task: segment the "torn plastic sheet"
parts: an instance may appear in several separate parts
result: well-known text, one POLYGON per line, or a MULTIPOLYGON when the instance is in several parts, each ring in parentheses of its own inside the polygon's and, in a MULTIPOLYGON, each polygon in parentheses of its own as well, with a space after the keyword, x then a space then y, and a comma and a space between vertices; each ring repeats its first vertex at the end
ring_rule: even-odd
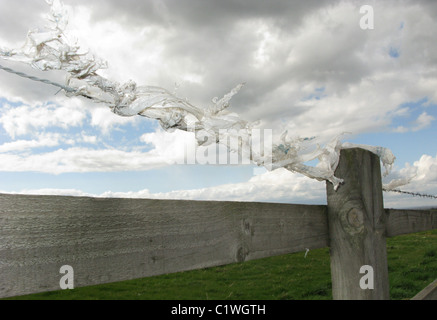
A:
MULTIPOLYGON (((251 133, 254 124, 241 119, 239 115, 229 111, 231 98, 241 90, 244 84, 239 84, 221 99, 213 98, 211 106, 204 108, 195 106, 163 88, 152 86, 138 86, 133 80, 122 84, 105 78, 98 74, 99 70, 106 68, 108 64, 86 51, 82 51, 76 42, 66 34, 65 30, 68 24, 68 17, 65 9, 59 0, 46 0, 50 7, 49 25, 44 29, 36 29, 29 31, 24 45, 18 49, 10 49, 0 48, 0 58, 25 63, 40 71, 59 70, 69 73, 65 85, 71 90, 63 90, 67 96, 84 96, 96 102, 105 104, 116 114, 122 116, 134 116, 138 115, 158 120, 161 126, 168 131, 177 129, 193 132, 199 145, 208 143, 219 142, 220 130, 238 130, 238 136, 244 138, 241 144, 250 145, 251 133), (245 134, 241 135, 242 130, 245 134)), ((253 163, 271 170, 282 167, 320 181, 326 180, 331 182, 336 190, 342 182, 334 173, 339 161, 340 151, 343 149, 359 147, 370 151, 380 156, 387 173, 393 165, 395 158, 391 151, 387 148, 342 143, 339 135, 323 147, 318 145, 309 152, 303 152, 311 144, 315 145, 314 139, 297 138, 291 139, 284 133, 279 144, 273 145, 271 158, 252 152, 251 159, 253 163), (315 167, 304 164, 317 158, 319 162, 315 167)))
POLYGON ((399 187, 409 184, 411 181, 413 179, 417 176, 415 175, 412 176, 403 178, 395 179, 392 180, 392 181, 387 184, 384 185, 384 189, 387 190, 394 190, 399 187))

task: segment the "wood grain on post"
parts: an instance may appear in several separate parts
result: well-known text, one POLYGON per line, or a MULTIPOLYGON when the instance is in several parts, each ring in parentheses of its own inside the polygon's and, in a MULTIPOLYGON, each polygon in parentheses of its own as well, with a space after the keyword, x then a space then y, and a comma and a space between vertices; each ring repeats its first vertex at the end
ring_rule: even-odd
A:
MULTIPOLYGON (((371 152, 361 149, 349 149, 341 151, 340 161, 336 173, 337 177, 344 179, 344 183, 335 191, 331 183, 327 184, 328 219, 330 243, 332 290, 334 299, 366 300, 389 299, 389 287, 385 233, 386 229, 386 216, 384 212, 383 203, 380 158, 371 152), (370 273, 360 273, 362 266, 370 266, 373 270, 373 289, 369 288, 362 289, 360 281, 364 277, 371 277, 370 273)), ((366 278, 368 286, 371 280, 366 278)))

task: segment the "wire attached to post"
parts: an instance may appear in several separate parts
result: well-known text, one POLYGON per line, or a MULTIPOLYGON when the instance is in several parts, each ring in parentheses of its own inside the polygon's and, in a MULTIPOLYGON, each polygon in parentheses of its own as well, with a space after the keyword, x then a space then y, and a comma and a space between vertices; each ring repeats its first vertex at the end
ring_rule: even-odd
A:
POLYGON ((383 188, 383 191, 387 192, 391 192, 403 194, 407 194, 412 196, 419 197, 430 198, 437 199, 437 196, 433 195, 417 193, 413 192, 404 191, 396 189, 390 189, 390 190, 383 188))

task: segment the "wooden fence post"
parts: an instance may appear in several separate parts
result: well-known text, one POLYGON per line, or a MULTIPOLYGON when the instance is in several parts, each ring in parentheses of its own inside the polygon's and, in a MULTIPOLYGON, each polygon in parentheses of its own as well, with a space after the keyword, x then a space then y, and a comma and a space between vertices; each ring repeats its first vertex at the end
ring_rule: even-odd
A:
POLYGON ((377 155, 362 149, 347 149, 341 151, 340 161, 336 173, 337 177, 344 179, 344 183, 335 191, 331 183, 327 183, 328 221, 329 229, 331 265, 332 289, 334 299, 351 300, 370 300, 389 299, 389 286, 385 232, 386 228, 383 201, 380 159, 377 155))

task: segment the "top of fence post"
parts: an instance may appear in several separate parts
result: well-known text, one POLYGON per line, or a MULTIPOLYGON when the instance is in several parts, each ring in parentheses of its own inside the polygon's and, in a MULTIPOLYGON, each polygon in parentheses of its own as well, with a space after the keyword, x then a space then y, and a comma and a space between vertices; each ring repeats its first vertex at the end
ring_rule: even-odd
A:
POLYGON ((350 149, 341 151, 340 161, 336 173, 337 177, 344 179, 344 183, 335 191, 331 183, 327 183, 328 221, 329 228, 331 263, 332 289, 334 299, 372 300, 383 299, 389 299, 389 286, 387 260, 385 232, 385 217, 383 203, 380 160, 378 156, 368 151, 361 149, 350 149))

